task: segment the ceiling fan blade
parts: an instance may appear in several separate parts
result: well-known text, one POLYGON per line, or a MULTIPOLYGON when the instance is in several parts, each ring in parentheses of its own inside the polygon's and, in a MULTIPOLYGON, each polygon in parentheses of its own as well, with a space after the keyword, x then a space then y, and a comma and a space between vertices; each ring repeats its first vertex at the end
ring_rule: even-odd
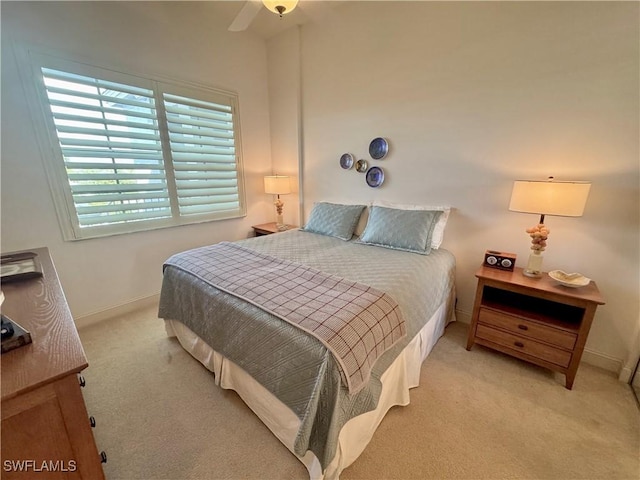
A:
POLYGON ((262 2, 259 0, 248 0, 235 18, 227 30, 232 31, 243 31, 247 29, 256 16, 258 12, 262 6, 262 2))

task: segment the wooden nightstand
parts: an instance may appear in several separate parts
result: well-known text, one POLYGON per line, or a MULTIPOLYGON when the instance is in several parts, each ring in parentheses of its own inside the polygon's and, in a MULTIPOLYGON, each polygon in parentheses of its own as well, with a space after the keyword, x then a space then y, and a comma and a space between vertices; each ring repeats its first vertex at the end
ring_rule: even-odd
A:
POLYGON ((572 387, 597 306, 605 303, 595 283, 579 288, 569 288, 560 285, 545 274, 537 279, 524 276, 520 267, 513 272, 503 271, 482 266, 476 273, 478 282, 467 346, 468 351, 476 343, 502 352, 529 362, 564 374, 566 379, 565 385, 568 390, 572 387))
MULTIPOLYGON (((277 227, 275 222, 268 223, 257 225, 252 226, 256 237, 280 232, 277 227)), ((293 225, 287 225, 287 230, 298 228, 297 226, 293 225)))

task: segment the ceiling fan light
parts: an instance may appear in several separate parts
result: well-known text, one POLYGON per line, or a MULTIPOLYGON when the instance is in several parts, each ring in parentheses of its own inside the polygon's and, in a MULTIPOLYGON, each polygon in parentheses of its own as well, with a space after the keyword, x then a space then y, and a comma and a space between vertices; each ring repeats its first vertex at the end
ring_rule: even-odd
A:
POLYGON ((296 6, 299 0, 262 0, 262 2, 267 9, 281 16, 290 13, 296 6))

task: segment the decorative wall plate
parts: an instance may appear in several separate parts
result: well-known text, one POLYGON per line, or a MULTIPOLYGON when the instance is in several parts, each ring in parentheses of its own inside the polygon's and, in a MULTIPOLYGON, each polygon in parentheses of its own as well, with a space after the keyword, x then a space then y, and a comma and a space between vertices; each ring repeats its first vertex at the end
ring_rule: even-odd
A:
POLYGON ((366 173, 366 181, 369 186, 375 188, 380 186, 384 181, 384 171, 379 167, 375 166, 368 169, 366 173))
POLYGON ((344 153, 340 158, 340 166, 344 169, 351 169, 354 163, 354 159, 353 155, 349 153, 344 153))
POLYGON ((387 140, 381 137, 379 137, 372 140, 369 146, 369 150, 370 156, 374 159, 378 160, 383 158, 387 155, 388 151, 388 144, 387 140))
POLYGON ((366 172, 366 171, 368 167, 368 163, 366 160, 362 159, 361 159, 356 162, 355 168, 357 172, 362 173, 366 172))

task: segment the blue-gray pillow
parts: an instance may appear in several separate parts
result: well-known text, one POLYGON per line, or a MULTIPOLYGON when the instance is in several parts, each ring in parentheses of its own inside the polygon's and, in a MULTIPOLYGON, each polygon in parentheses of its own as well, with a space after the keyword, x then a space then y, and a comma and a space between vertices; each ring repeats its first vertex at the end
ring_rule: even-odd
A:
POLYGON ((336 237, 345 240, 351 239, 365 205, 348 205, 336 204, 325 202, 321 202, 315 204, 311 212, 309 220, 302 230, 336 237))
POLYGON ((431 239, 435 226, 442 212, 425 210, 404 210, 377 206, 373 206, 370 210, 367 225, 359 241, 361 243, 427 255, 431 252, 431 239))

